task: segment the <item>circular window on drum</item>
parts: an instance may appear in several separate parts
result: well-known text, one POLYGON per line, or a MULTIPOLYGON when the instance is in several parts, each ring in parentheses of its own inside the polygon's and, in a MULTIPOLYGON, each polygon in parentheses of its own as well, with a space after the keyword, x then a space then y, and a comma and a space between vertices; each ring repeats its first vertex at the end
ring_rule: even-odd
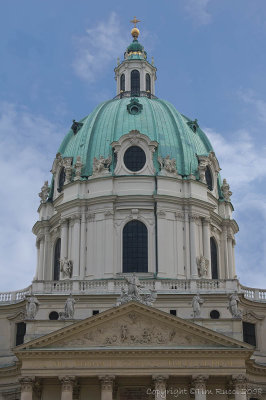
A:
POLYGON ((128 148, 125 152, 124 157, 124 163, 127 169, 133 172, 137 172, 141 170, 145 165, 146 161, 146 155, 143 149, 138 146, 133 146, 128 148))

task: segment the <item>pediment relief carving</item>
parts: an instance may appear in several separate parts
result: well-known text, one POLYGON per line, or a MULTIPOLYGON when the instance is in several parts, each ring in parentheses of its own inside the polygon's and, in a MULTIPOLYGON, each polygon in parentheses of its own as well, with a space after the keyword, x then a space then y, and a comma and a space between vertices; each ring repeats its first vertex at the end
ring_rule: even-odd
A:
MULTIPOLYGON (((97 327, 95 327, 84 332, 56 343, 56 347, 75 347, 108 346, 126 346, 131 345, 144 346, 151 345, 188 346, 209 346, 214 344, 204 338, 197 337, 179 328, 174 327, 150 318, 145 317, 140 314, 134 313, 129 313, 122 317, 113 319, 113 321, 104 323, 97 327)), ((55 347, 52 343, 50 347, 55 347)))

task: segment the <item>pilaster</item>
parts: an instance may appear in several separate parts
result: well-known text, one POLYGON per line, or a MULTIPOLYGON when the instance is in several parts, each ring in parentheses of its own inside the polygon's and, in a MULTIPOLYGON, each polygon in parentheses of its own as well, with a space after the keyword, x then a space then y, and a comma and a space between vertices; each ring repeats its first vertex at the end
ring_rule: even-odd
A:
POLYGON ((209 261, 209 266, 208 271, 207 278, 211 279, 211 261, 210 242, 210 218, 205 217, 204 219, 203 217, 203 254, 205 258, 209 261))
MULTIPOLYGON (((61 222, 61 253, 60 258, 64 260, 66 257, 67 259, 68 251, 68 219, 62 219, 61 222)), ((60 271, 60 278, 62 278, 62 274, 60 271)))
POLYGON ((80 276, 80 271, 79 267, 80 261, 80 223, 81 219, 80 214, 75 214, 72 218, 73 222, 72 241, 72 251, 73 271, 73 278, 79 278, 80 276))
POLYGON ((196 214, 190 214, 189 218, 190 220, 190 225, 189 223, 190 229, 190 256, 191 274, 191 278, 193 279, 198 278, 198 272, 197 263, 196 256, 197 258, 196 247, 196 222, 199 218, 200 217, 196 214))

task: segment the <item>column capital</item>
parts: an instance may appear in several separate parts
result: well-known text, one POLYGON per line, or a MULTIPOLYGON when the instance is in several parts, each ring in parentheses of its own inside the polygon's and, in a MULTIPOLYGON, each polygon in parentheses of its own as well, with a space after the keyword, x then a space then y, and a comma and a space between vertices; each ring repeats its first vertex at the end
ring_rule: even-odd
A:
POLYGON ((206 216, 202 218, 203 224, 205 225, 209 225, 211 222, 211 218, 210 217, 206 217, 206 216))
POLYGON ((62 217, 60 220, 60 222, 61 226, 69 224, 68 223, 68 218, 62 217))
POLYGON ((232 375, 232 380, 234 385, 237 390, 244 390, 246 389, 247 379, 245 375, 244 374, 241 374, 237 375, 232 375))
POLYGON ((32 392, 35 381, 35 377, 22 377, 18 379, 21 386, 21 390, 25 392, 32 392))
POLYGON ((209 378, 209 376, 207 375, 193 375, 192 378, 192 382, 196 385, 203 385, 204 383, 204 386, 209 378))
POLYGON ((74 376, 60 376, 58 377, 61 383, 63 391, 73 391, 73 387, 75 383, 76 379, 76 377, 74 376))
POLYGON ((199 214, 194 213, 190 213, 189 215, 189 219, 192 221, 197 221, 202 218, 201 217, 199 214))
POLYGON ((113 386, 113 384, 115 377, 114 375, 105 375, 103 376, 99 376, 99 379, 101 383, 101 386, 102 390, 112 390, 113 386))

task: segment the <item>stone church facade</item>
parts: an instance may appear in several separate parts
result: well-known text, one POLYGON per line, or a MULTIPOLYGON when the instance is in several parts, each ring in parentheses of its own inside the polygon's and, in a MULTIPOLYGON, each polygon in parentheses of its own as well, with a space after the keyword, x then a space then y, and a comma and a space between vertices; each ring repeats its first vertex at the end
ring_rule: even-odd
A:
POLYGON ((50 183, 46 181, 40 191, 39 218, 32 230, 36 236, 37 266, 32 283, 28 288, 14 292, 0 293, 0 350, 0 399, 25 400, 78 400, 210 399, 266 399, 266 290, 244 287, 237 278, 234 258, 235 236, 238 226, 232 215, 231 192, 226 179, 221 179, 219 162, 207 137, 197 122, 181 114, 169 103, 155 97, 156 68, 138 40, 139 30, 135 27, 132 31, 133 40, 115 69, 117 88, 116 97, 101 104, 90 114, 79 122, 74 121, 59 149, 52 166, 50 183))

